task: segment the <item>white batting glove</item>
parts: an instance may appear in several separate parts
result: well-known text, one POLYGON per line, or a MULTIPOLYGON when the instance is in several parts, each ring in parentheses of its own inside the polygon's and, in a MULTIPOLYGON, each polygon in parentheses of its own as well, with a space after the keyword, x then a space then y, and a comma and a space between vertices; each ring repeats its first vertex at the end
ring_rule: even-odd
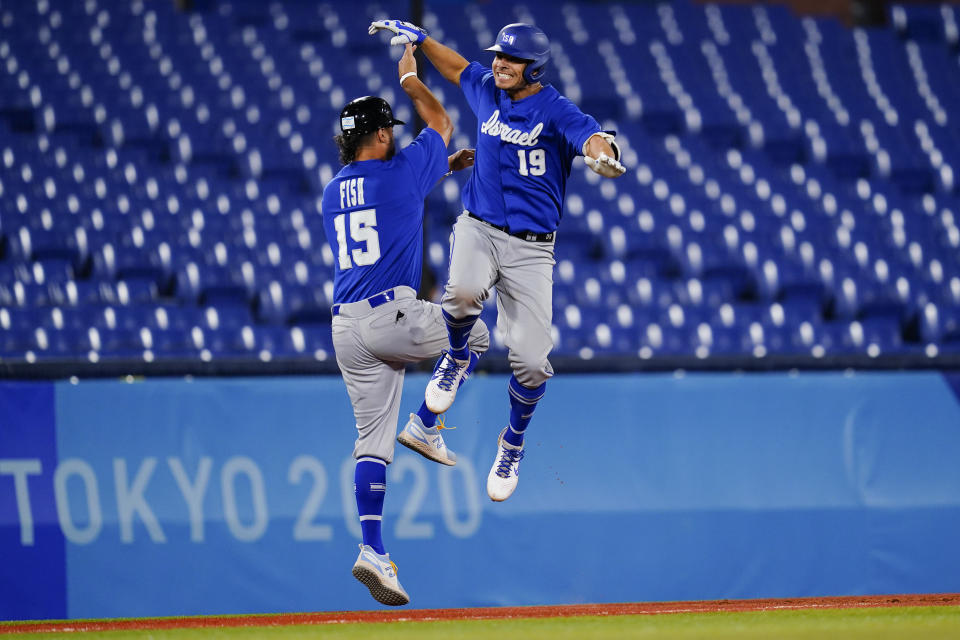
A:
POLYGON ((625 173, 626 169, 619 161, 606 155, 605 153, 602 153, 595 159, 589 156, 584 157, 585 162, 593 171, 602 176, 610 178, 616 178, 625 173))
POLYGON ((611 147, 614 152, 614 159, 618 161, 621 159, 621 151, 618 145, 615 140, 614 136, 607 132, 601 132, 599 135, 610 144, 611 147))
POLYGON ((427 31, 420 27, 409 22, 394 20, 379 20, 371 23, 368 29, 368 34, 373 35, 381 30, 387 30, 395 34, 390 41, 390 45, 421 44, 428 34, 427 31))

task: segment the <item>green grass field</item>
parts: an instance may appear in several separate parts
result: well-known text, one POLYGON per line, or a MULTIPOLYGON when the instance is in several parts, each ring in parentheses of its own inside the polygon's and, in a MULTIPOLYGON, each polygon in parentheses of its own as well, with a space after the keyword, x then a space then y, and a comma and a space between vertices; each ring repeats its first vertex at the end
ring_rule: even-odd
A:
POLYGON ((767 638, 790 640, 829 638, 885 640, 897 638, 960 639, 960 607, 901 607, 788 611, 737 612, 525 619, 371 623, 352 623, 304 626, 210 628, 192 628, 161 630, 13 634, 9 638, 59 638, 119 640, 143 640, 160 638, 175 640, 246 640, 250 639, 289 640, 304 638, 343 639, 389 638, 393 640, 418 639, 468 640, 494 638, 553 640, 565 638, 598 638, 602 639, 647 638, 667 639, 708 638, 712 640, 767 638))

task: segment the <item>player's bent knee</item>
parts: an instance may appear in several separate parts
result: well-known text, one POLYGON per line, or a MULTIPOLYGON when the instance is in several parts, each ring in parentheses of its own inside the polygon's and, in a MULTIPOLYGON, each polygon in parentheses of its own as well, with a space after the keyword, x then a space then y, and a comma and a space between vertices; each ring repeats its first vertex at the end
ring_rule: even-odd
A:
POLYGON ((458 319, 479 314, 482 310, 483 302, 490 294, 486 289, 478 289, 470 287, 447 284, 441 303, 442 308, 451 316, 458 319))

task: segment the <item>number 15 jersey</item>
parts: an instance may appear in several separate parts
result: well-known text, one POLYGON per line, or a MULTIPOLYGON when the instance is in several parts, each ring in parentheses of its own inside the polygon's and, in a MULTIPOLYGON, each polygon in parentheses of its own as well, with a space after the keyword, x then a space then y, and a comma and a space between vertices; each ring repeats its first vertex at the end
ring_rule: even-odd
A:
POLYGON ((561 216, 566 182, 574 160, 589 137, 601 131, 600 124, 548 84, 537 93, 517 101, 511 100, 507 93, 495 86, 492 70, 472 61, 462 72, 459 81, 467 101, 478 120, 475 166, 462 194, 464 208, 490 223, 517 231, 545 233, 555 231, 561 216))
POLYGON ((322 200, 322 211, 325 234, 334 254, 334 303, 355 302, 391 288, 405 285, 417 290, 420 284, 422 269, 423 202, 426 195, 448 170, 448 160, 443 139, 437 131, 426 127, 413 142, 387 161, 375 160, 356 161, 344 167, 324 189, 322 200))

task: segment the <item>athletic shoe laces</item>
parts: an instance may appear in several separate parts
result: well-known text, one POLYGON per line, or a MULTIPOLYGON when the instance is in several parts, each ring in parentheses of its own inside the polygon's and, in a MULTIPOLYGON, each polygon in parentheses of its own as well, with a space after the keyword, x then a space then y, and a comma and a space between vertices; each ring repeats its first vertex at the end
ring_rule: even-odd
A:
POLYGON ((516 463, 522 460, 524 456, 524 450, 510 449, 503 447, 503 455, 496 471, 496 475, 504 479, 509 478, 511 466, 516 463))
POLYGON ((444 391, 450 391, 455 380, 460 371, 461 367, 456 361, 448 352, 444 352, 444 362, 438 368, 433 376, 439 380, 437 386, 444 391))

